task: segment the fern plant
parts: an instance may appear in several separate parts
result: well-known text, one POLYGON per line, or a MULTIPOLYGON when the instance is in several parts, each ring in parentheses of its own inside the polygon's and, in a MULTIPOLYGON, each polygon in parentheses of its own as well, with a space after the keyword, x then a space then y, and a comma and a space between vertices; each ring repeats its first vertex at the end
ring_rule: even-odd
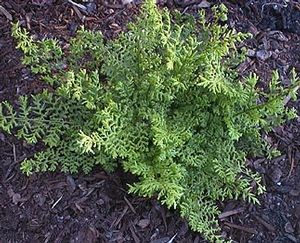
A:
POLYGON ((127 31, 114 40, 104 40, 101 33, 81 29, 71 41, 68 49, 63 50, 57 40, 49 39, 38 41, 32 39, 26 30, 15 24, 12 33, 24 54, 23 63, 53 88, 29 97, 23 96, 19 98, 19 107, 15 109, 7 101, 0 104, 0 128, 6 132, 15 134, 29 143, 44 142, 49 148, 22 162, 21 170, 28 175, 34 172, 59 170, 75 173, 81 170, 87 173, 97 164, 109 172, 119 165, 139 178, 137 182, 129 186, 129 191, 145 197, 156 196, 163 204, 175 208, 187 219, 192 229, 201 233, 211 242, 221 242, 216 216, 219 212, 215 201, 237 198, 257 202, 256 195, 263 191, 259 175, 247 169, 244 162, 247 156, 258 156, 268 152, 268 145, 260 134, 296 115, 294 111, 285 107, 283 101, 286 96, 295 98, 299 83, 294 72, 290 87, 281 87, 276 76, 271 80, 268 92, 256 88, 258 79, 254 74, 242 80, 238 78, 236 67, 245 56, 236 49, 236 43, 245 40, 246 36, 218 23, 226 17, 226 7, 214 7, 214 20, 207 24, 203 10, 197 17, 176 13, 170 14, 168 10, 159 10, 153 0, 146 0, 142 8, 141 15, 136 22, 129 25, 127 31), (254 181, 256 185, 256 192, 251 187, 254 181))

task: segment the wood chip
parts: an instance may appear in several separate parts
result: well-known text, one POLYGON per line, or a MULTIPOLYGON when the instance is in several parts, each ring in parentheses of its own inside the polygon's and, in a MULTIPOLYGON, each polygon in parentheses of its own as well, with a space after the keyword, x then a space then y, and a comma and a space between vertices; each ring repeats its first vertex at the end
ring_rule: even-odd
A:
POLYGON ((138 214, 137 213, 133 206, 130 202, 126 197, 125 195, 124 198, 124 199, 127 204, 131 210, 134 214, 138 214))
POLYGON ((80 22, 84 22, 85 18, 85 17, 76 6, 72 6, 72 7, 80 20, 82 21, 80 22))
POLYGON ((4 7, 0 5, 0 13, 2 13, 8 20, 12 21, 13 20, 12 16, 4 7))
POLYGON ((167 242, 168 243, 173 243, 173 240, 176 238, 177 234, 177 233, 167 242))
POLYGON ((82 213, 86 213, 85 212, 82 208, 78 203, 76 203, 74 204, 77 209, 82 213))
POLYGON ((270 231, 273 232, 275 232, 276 228, 275 230, 274 226, 268 223, 259 217, 258 216, 254 216, 257 220, 258 221, 266 228, 270 231))
POLYGON ((60 202, 63 197, 63 195, 61 195, 61 197, 52 205, 51 209, 55 208, 56 205, 60 202))
POLYGON ((212 4, 205 0, 202 0, 200 4, 197 5, 197 7, 202 8, 209 8, 211 5, 212 4))
POLYGON ((68 0, 68 2, 77 8, 81 9, 83 11, 87 11, 87 10, 86 6, 85 6, 81 4, 79 4, 71 0, 68 0))
POLYGON ((127 212, 129 208, 127 205, 126 205, 123 210, 123 211, 119 217, 120 218, 118 218, 114 221, 110 227, 111 228, 118 226, 122 219, 125 215, 127 212))
POLYGON ((105 1, 103 4, 104 6, 110 9, 124 9, 124 5, 122 4, 110 4, 105 1))
POLYGON ((122 0, 122 4, 125 5, 129 4, 130 3, 134 2, 134 0, 122 0))
POLYGON ((141 219, 138 223, 137 225, 141 228, 143 229, 149 226, 150 222, 150 220, 148 219, 141 219))
POLYGON ((236 214, 240 213, 244 211, 244 208, 238 208, 236 209, 224 212, 219 215, 219 219, 223 219, 236 214))
POLYGON ((13 145, 13 153, 14 159, 14 163, 17 163, 17 159, 16 150, 15 144, 11 144, 13 145))
POLYGON ((232 228, 239 229, 239 230, 247 232, 251 234, 256 234, 257 232, 255 229, 242 226, 227 222, 224 223, 224 224, 232 228))
POLYGON ((140 239, 138 237, 135 232, 136 231, 133 227, 132 223, 131 222, 130 228, 129 228, 131 232, 132 238, 134 239, 134 243, 140 243, 140 239))
POLYGON ((288 174, 288 178, 291 176, 293 171, 295 167, 295 161, 294 154, 290 145, 288 148, 288 159, 290 163, 290 169, 288 174))

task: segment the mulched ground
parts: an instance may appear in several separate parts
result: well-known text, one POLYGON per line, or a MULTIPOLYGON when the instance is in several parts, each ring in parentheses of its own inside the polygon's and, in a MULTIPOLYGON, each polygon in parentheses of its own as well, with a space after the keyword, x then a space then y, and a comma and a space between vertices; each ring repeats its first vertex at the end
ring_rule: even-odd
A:
MULTIPOLYGON (((0 242, 119 242, 142 242, 162 243, 171 242, 194 243, 205 242, 200 235, 190 231, 185 221, 174 212, 167 210, 154 199, 137 198, 126 193, 126 185, 133 177, 120 171, 108 175, 97 168, 90 176, 55 173, 38 174, 28 178, 19 172, 19 164, 25 158, 32 155, 39 148, 30 146, 10 136, 0 133, 0 242)), ((20 64, 21 53, 15 50, 15 43, 10 34, 10 22, 19 20, 35 37, 53 36, 64 42, 68 40, 82 24, 93 30, 101 30, 107 38, 115 38, 138 13, 138 6, 134 4, 123 5, 121 1, 96 1, 80 2, 85 6, 84 10, 63 0, 0 0, 0 101, 7 100, 14 102, 19 95, 34 93, 42 89, 43 84, 20 64)), ((267 137, 273 146, 280 148, 283 156, 270 160, 261 157, 247 161, 249 167, 261 173, 268 192, 260 197, 261 205, 252 205, 239 201, 232 201, 219 203, 223 213, 219 216, 223 235, 238 242, 275 242, 279 243, 300 242, 300 167, 299 163, 300 153, 300 119, 275 129, 267 137)), ((283 84, 288 84, 288 74, 293 67, 300 73, 300 4, 296 1, 256 0, 230 1, 223 1, 229 9, 228 26, 252 33, 253 37, 241 45, 248 49, 248 59, 238 68, 241 76, 255 71, 262 79, 262 83, 268 80, 273 69, 279 69, 283 84)), ((164 0, 159 4, 187 12, 194 12, 201 7, 210 8, 208 1, 194 0, 164 0)), ((292 104, 300 113, 300 99, 292 104)))

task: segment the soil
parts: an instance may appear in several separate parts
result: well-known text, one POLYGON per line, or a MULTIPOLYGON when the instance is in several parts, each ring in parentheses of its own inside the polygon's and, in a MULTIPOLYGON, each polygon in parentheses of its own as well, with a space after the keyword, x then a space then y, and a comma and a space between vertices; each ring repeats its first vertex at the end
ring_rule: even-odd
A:
MULTIPOLYGON (((189 230, 186 221, 173 212, 160 205, 154 198, 140 198, 126 193, 127 183, 132 180, 132 176, 119 171, 109 175, 97 168, 91 175, 69 175, 58 173, 36 174, 28 178, 19 171, 20 162, 38 150, 40 146, 29 146, 11 136, 0 133, 0 242, 79 242, 144 242, 161 243, 172 242, 193 243, 206 242, 200 235, 189 230)), ((115 38, 139 12, 139 3, 124 4, 116 1, 105 2, 101 0, 89 1, 82 1, 83 9, 67 1, 59 0, 0 0, 0 101, 7 100, 15 103, 18 96, 38 92, 45 86, 21 64, 22 54, 15 49, 15 44, 10 32, 12 22, 20 21, 36 38, 55 37, 64 42, 72 37, 81 24, 92 30, 101 30, 107 38, 115 38)), ((295 120, 275 129, 266 137, 274 147, 278 147, 282 151, 282 155, 272 160, 265 158, 248 159, 247 163, 250 168, 261 173, 267 192, 259 197, 260 205, 255 205, 240 201, 220 202, 222 235, 237 242, 275 242, 279 243, 300 242, 300 150, 300 119, 295 120)), ((296 1, 264 0, 223 1, 185 0, 160 0, 160 5, 186 12, 194 12, 201 7, 209 9, 212 3, 222 2, 226 4, 229 10, 228 25, 240 31, 252 33, 252 38, 239 45, 248 49, 246 61, 238 67, 241 77, 255 71, 260 77, 262 86, 268 81, 274 68, 279 70, 283 85, 289 84, 289 72, 294 68, 300 73, 300 3, 296 1)), ((300 100, 291 103, 300 113, 300 100)))

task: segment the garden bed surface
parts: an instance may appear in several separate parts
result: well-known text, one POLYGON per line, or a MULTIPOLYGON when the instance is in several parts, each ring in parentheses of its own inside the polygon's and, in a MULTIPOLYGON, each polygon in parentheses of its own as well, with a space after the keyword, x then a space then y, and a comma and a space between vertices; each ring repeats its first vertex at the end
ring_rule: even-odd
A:
MULTIPOLYGON (((43 149, 42 145, 30 146, 0 132, 0 242, 141 242, 164 243, 174 238, 173 242, 205 242, 200 235, 192 232, 188 228, 187 223, 174 212, 169 211, 154 199, 139 198, 126 193, 127 184, 133 180, 132 176, 119 171, 109 175, 97 168, 91 175, 68 175, 60 173, 36 174, 28 178, 20 172, 20 163, 24 158, 32 156, 34 152, 43 149)), ((59 0, 0 0, 0 101, 7 100, 16 103, 17 97, 21 95, 39 92, 46 87, 37 77, 32 75, 21 63, 21 53, 15 49, 15 42, 11 36, 11 22, 20 21, 36 38, 55 37, 65 44, 81 25, 93 30, 101 30, 107 38, 115 38, 138 13, 139 4, 131 3, 124 6, 122 2, 97 0, 82 4, 86 7, 85 11, 67 1, 59 0)), ((265 158, 249 159, 247 162, 250 168, 261 173, 268 192, 259 197, 261 205, 253 205, 238 201, 220 202, 219 205, 223 212, 220 217, 223 235, 238 242, 251 242, 255 243, 266 242, 300 242, 300 150, 300 120, 296 120, 276 129, 267 137, 273 146, 277 146, 282 152, 282 156, 269 160, 265 158)), ((242 43, 240 47, 246 47, 248 52, 246 61, 238 67, 241 77, 255 71, 263 80, 260 85, 264 86, 274 69, 278 69, 284 86, 288 81, 287 75, 293 67, 300 73, 300 3, 292 1, 243 0, 245 1, 219 1, 225 3, 229 9, 228 25, 241 31, 246 31, 252 33, 252 38, 242 43)), ((206 7, 209 12, 210 5, 218 1, 185 0, 161 0, 160 5, 186 12, 195 13, 199 7, 206 7)), ((300 112, 300 100, 291 104, 300 112)))

